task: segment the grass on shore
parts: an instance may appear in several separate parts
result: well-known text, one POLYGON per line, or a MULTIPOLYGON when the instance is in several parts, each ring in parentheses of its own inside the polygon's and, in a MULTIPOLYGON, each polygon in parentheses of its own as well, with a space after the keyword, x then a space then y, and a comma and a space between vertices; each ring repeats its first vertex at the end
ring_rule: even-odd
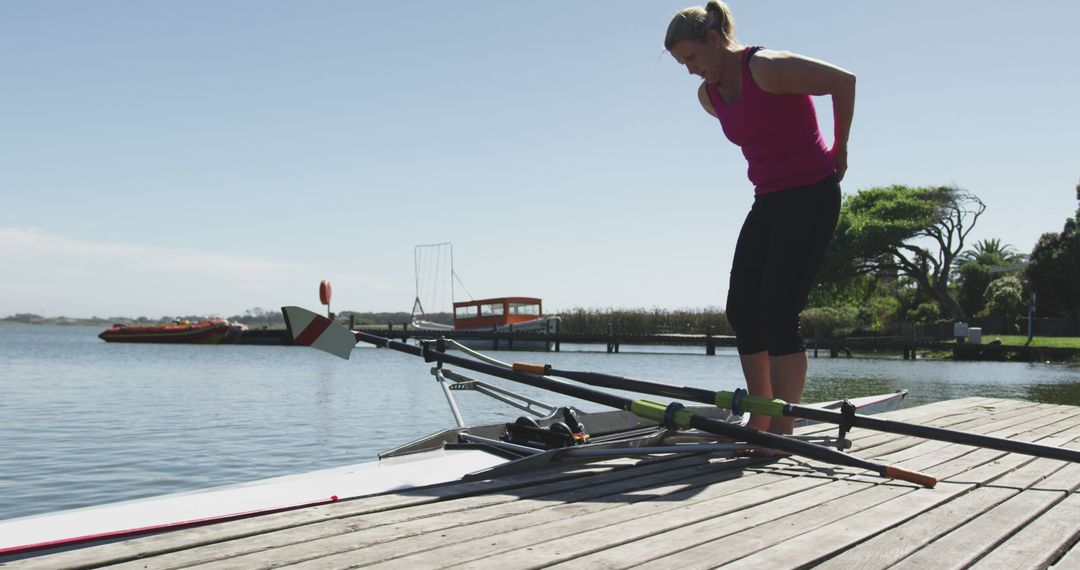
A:
MULTIPOLYGON (((1071 348, 1080 349, 1080 337, 1043 337, 1035 336, 1029 346, 1035 347, 1054 348, 1071 348)), ((1000 338, 1003 345, 1022 346, 1027 343, 1027 339, 1026 335, 984 335, 983 342, 986 343, 996 338, 1000 338)))

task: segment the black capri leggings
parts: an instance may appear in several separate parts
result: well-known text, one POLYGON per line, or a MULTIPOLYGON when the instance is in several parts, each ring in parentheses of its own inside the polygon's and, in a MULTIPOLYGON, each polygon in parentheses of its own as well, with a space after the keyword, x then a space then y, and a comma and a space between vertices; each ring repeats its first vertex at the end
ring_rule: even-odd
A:
POLYGON ((840 186, 832 173, 819 183, 757 196, 740 232, 733 261, 725 315, 736 334, 739 354, 751 354, 767 350, 771 357, 805 351, 799 315, 803 310, 837 223, 841 199, 840 186))

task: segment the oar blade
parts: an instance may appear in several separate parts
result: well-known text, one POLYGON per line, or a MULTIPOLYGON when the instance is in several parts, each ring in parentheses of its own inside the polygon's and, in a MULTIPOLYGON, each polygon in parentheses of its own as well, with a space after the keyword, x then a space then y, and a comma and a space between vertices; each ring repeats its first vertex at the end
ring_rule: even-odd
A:
POLYGON ((300 307, 292 306, 285 306, 282 310, 290 337, 295 345, 312 347, 345 359, 349 358, 356 343, 356 338, 353 332, 335 323, 326 317, 300 307))

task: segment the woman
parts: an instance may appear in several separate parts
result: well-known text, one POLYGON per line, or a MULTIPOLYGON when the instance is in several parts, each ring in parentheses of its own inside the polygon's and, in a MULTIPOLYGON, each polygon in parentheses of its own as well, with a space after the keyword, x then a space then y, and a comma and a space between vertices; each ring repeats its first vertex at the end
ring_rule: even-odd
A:
MULTIPOLYGON (((839 184, 847 168, 847 145, 854 107, 855 75, 825 62, 786 52, 743 46, 735 39, 732 12, 722 1, 710 0, 706 6, 684 9, 670 21, 664 47, 692 74, 703 78, 697 96, 704 110, 719 120, 726 136, 741 147, 749 165, 748 175, 755 188, 755 200, 740 233, 733 259, 726 313, 735 333, 742 367, 750 394, 799 403, 806 383, 807 361, 799 317, 835 228, 841 199, 839 184), (811 95, 829 95, 832 100, 835 129, 832 149, 827 147, 820 133, 811 95)), ((749 427, 784 434, 792 433, 792 418, 750 417, 749 427)))

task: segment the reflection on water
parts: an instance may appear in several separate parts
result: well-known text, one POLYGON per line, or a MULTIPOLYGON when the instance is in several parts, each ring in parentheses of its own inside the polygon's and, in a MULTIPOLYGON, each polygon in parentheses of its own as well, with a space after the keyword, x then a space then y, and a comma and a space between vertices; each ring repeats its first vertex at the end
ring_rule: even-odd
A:
POLYGON ((1080 405, 1080 370, 1074 366, 1001 362, 905 361, 901 359, 812 359, 810 377, 807 393, 808 399, 827 400, 850 396, 853 389, 867 393, 903 388, 909 390, 908 405, 917 405, 940 400, 977 396, 1026 400, 1057 404, 1080 405))
POLYGON ((1027 387, 1026 395, 1025 399, 1038 402, 1064 404, 1076 406, 1080 406, 1080 382, 1074 381, 1055 384, 1035 384, 1027 387))
MULTIPOLYGON (((105 343, 96 338, 97 328, 0 324, 0 519, 307 471, 373 459, 377 453, 452 424, 447 404, 423 360, 384 349, 358 348, 348 362, 308 349, 288 347, 130 345, 105 343)), ((988 396, 1080 405, 1080 371, 1075 366, 1012 363, 906 362, 900 359, 811 358, 806 401, 826 400, 908 389, 907 405, 971 396, 988 396)), ((711 358, 694 349, 624 346, 623 354, 607 354, 602 347, 566 347, 565 353, 495 353, 505 361, 552 362, 557 368, 598 371, 682 385, 728 390, 743 386, 737 355, 730 348, 711 358)), ((521 414, 477 393, 456 393, 465 420, 470 423, 511 421, 521 414)), ((541 400, 595 411, 601 407, 489 378, 483 379, 541 400)))

